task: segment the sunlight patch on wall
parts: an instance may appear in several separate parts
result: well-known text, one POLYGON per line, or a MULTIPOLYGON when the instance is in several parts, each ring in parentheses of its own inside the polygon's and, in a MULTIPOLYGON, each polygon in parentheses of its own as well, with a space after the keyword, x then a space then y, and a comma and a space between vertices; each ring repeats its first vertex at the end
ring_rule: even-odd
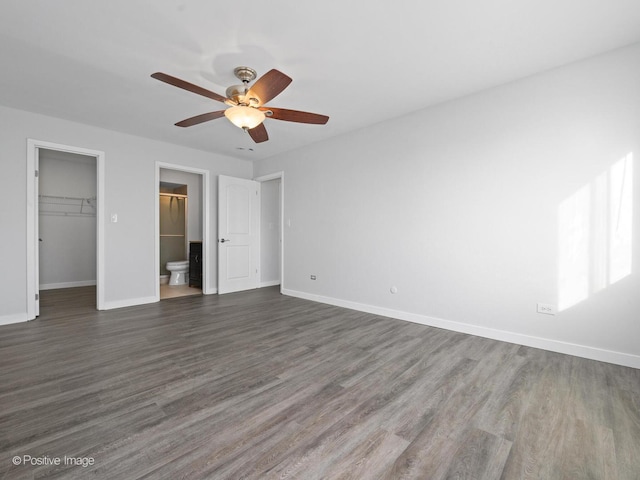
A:
POLYGON ((632 174, 633 160, 631 152, 625 159, 616 163, 611 169, 611 183, 612 199, 610 211, 611 218, 610 229, 610 258, 609 283, 612 284, 631 274, 632 260, 632 216, 633 194, 632 174))
POLYGON ((632 260, 632 211, 633 189, 632 181, 633 155, 629 153, 618 161, 590 183, 582 187, 558 206, 559 252, 558 281, 558 311, 564 310, 585 300, 592 294, 609 286, 631 274, 632 260))

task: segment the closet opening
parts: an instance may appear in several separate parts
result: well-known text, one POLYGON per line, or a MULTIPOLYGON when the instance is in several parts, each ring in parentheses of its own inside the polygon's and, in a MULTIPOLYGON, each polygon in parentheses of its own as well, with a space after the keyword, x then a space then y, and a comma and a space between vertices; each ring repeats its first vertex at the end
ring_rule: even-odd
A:
POLYGON ((97 169, 95 157, 46 149, 39 149, 38 235, 39 249, 39 275, 41 298, 41 309, 46 309, 49 302, 62 294, 72 299, 76 308, 85 308, 96 309, 96 276, 97 254, 96 244, 97 184, 97 169), (45 291, 63 289, 70 291, 45 293, 45 291))
POLYGON ((104 194, 104 153, 86 149, 33 140, 28 140, 27 159, 27 170, 33 173, 33 177, 27 179, 27 246, 27 319, 31 320, 39 316, 41 307, 46 309, 57 302, 73 303, 78 310, 88 310, 103 309, 103 230, 100 225, 104 216, 102 202, 104 194))

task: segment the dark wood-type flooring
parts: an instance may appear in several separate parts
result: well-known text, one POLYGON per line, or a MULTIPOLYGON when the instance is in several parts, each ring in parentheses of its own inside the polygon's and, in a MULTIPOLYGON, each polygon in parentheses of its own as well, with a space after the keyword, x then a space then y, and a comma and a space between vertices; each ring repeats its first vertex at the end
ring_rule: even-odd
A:
POLYGON ((62 478, 147 479, 477 479, 640 479, 640 370, 636 370, 418 325, 280 295, 275 287, 221 296, 183 297, 149 305, 102 312, 95 311, 94 288, 42 292, 42 317, 32 322, 0 327, 0 479, 62 478), (12 465, 13 456, 38 458, 91 457, 95 463, 89 466, 12 465))

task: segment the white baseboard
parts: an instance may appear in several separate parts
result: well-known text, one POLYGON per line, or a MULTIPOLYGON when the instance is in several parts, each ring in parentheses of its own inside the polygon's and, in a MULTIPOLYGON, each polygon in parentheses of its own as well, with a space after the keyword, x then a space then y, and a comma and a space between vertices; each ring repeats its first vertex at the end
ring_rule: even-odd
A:
POLYGON ((6 325, 25 322, 28 321, 28 317, 26 313, 25 311, 25 313, 0 316, 0 325, 6 325))
POLYGON ((280 280, 274 280, 270 281, 260 282, 260 284, 259 288, 261 288, 273 286, 280 285, 280 280))
POLYGON ((136 298, 114 301, 104 302, 104 310, 108 310, 112 309, 121 308, 140 305, 158 302, 160 300, 156 297, 152 296, 150 297, 146 297, 136 298))
POLYGON ((531 336, 508 331, 495 329, 417 314, 339 299, 288 289, 282 289, 282 294, 364 312, 458 332, 541 349, 575 356, 624 366, 640 369, 640 356, 545 338, 531 336))
POLYGON ((40 290, 50 290, 55 289, 70 288, 86 286, 96 286, 96 280, 88 280, 86 281, 64 282, 60 283, 40 284, 39 287, 40 290))

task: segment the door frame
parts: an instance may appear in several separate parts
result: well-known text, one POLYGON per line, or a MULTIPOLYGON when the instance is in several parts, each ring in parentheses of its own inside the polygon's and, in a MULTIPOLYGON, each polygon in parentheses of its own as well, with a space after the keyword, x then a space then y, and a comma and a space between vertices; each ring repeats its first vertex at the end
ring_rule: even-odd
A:
MULTIPOLYGON (((279 215, 280 217, 279 221, 280 225, 280 293, 282 293, 285 287, 284 285, 285 281, 284 272, 284 245, 285 241, 284 236, 284 191, 285 175, 283 170, 269 174, 255 177, 254 180, 261 183, 273 180, 280 179, 280 211, 279 215)), ((262 253, 260 248, 259 255, 259 262, 261 262, 261 257, 262 253)), ((262 275, 262 269, 260 269, 260 275, 262 275)))
POLYGON ((39 291, 39 257, 38 224, 39 220, 37 212, 39 189, 36 185, 36 163, 39 158, 39 149, 45 149, 83 155, 96 158, 96 173, 97 177, 96 188, 97 205, 96 222, 96 310, 104 310, 105 268, 104 234, 105 190, 105 152, 96 150, 27 138, 27 159, 26 163, 27 173, 26 184, 27 204, 26 221, 27 227, 26 236, 27 254, 26 258, 27 268, 27 320, 34 320, 39 313, 37 295, 39 291))
POLYGON ((200 175, 202 183, 202 203, 201 207, 202 223, 202 252, 203 260, 202 265, 203 269, 202 276, 202 294, 212 294, 217 293, 217 290, 212 288, 208 278, 208 274, 211 270, 211 264, 212 256, 210 250, 211 246, 210 237, 210 200, 211 196, 210 173, 208 170, 176 164, 156 161, 155 166, 155 250, 155 293, 156 301, 160 301, 160 212, 159 208, 160 180, 160 170, 165 169, 200 175))

